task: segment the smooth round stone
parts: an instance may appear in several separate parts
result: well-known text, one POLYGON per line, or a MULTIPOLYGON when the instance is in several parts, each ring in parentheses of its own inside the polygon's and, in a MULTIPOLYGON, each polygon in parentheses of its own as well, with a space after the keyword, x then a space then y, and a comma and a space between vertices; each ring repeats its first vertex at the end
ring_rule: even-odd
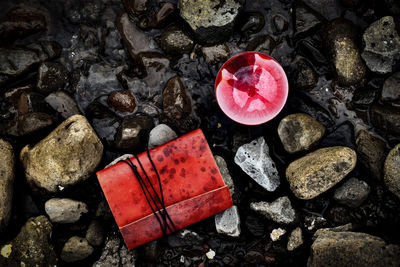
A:
POLYGON ((169 126, 165 124, 159 124, 150 131, 148 145, 149 149, 159 146, 168 142, 178 137, 176 133, 169 126))
POLYGON ((117 110, 121 112, 128 112, 130 113, 134 111, 136 107, 136 102, 134 97, 130 91, 128 90, 122 90, 120 91, 116 91, 110 94, 108 98, 108 102, 110 106, 117 110))
POLYGON ((390 191, 400 198, 400 148, 400 144, 398 144, 390 151, 386 159, 384 167, 384 180, 386 185, 390 191))

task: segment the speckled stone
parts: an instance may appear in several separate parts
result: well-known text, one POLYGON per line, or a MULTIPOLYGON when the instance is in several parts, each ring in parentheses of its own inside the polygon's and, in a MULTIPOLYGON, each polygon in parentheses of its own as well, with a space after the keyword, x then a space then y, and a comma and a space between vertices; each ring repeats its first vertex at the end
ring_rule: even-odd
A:
POLYGON ((0 232, 4 231, 7 225, 10 218, 11 212, 13 194, 14 172, 14 168, 15 162, 13 149, 11 145, 7 141, 0 139, 0 232))
POLYGON ((384 167, 384 180, 386 185, 390 191, 400 198, 400 144, 398 144, 390 151, 386 159, 384 167))

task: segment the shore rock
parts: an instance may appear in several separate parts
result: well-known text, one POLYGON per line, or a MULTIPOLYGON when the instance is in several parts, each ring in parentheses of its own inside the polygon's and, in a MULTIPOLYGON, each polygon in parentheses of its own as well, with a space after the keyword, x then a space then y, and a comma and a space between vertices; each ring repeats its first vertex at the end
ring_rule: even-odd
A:
POLYGON ((137 254, 136 250, 128 250, 123 242, 117 235, 112 235, 107 238, 101 255, 98 261, 93 264, 93 267, 107 267, 112 266, 129 267, 134 266, 137 258, 137 254))
POLYGON ((248 175, 256 182, 268 191, 273 191, 279 186, 280 182, 280 178, 274 162, 269 155, 269 148, 263 137, 259 137, 251 142, 243 145, 237 150, 234 160, 237 165, 248 175))
POLYGON ((123 113, 126 112, 130 113, 134 111, 136 107, 136 101, 132 93, 128 90, 123 90, 119 91, 116 91, 112 93, 108 96, 108 104, 116 110, 123 113))
POLYGON ((384 181, 389 190, 393 193, 398 197, 400 198, 400 148, 400 144, 398 144, 390 151, 386 159, 384 166, 384 181))
POLYGON ((129 118, 125 119, 121 124, 116 135, 115 144, 118 149, 125 151, 131 151, 137 149, 143 143, 143 139, 144 135, 147 131, 151 129, 153 122, 151 118, 143 116, 136 116, 138 117, 129 118))
POLYGON ((43 62, 39 67, 38 71, 38 75, 37 88, 40 93, 47 94, 59 90, 63 89, 67 83, 69 78, 69 73, 65 66, 60 63, 54 62, 43 62))
POLYGON ((276 228, 278 229, 273 229, 271 233, 270 232, 270 236, 271 240, 275 242, 276 241, 280 240, 280 239, 286 232, 286 230, 281 228, 276 228))
POLYGON ((370 191, 370 187, 367 183, 356 178, 351 178, 335 191, 333 199, 340 203, 354 208, 360 206, 365 199, 367 198, 370 191))
POLYGON ((20 158, 25 169, 25 173, 27 180, 30 185, 45 189, 50 192, 57 192, 67 186, 71 186, 89 177, 93 172, 99 163, 101 159, 103 151, 103 146, 99 139, 85 117, 78 115, 74 115, 63 122, 51 133, 33 147, 26 146, 21 150, 20 158))
POLYGON ((315 119, 307 114, 298 113, 289 115, 282 119, 278 127, 278 134, 286 151, 290 153, 295 153, 301 151, 308 150, 317 144, 323 136, 325 132, 325 127, 315 119))
POLYGON ((220 45, 210 46, 205 46, 201 48, 202 53, 204 58, 207 63, 212 64, 217 64, 217 63, 226 61, 229 57, 230 55, 230 51, 229 47, 225 44, 218 44, 220 45))
POLYGON ((11 215, 12 201, 13 196, 14 172, 14 168, 15 162, 13 148, 7 141, 0 139, 0 201, 0 232, 3 232, 8 224, 11 215))
POLYGON ((383 131, 395 134, 400 134, 400 109, 392 107, 387 105, 373 104, 369 110, 370 120, 373 126, 383 131))
POLYGON ((56 92, 51 93, 44 99, 46 103, 47 103, 65 119, 77 114, 81 114, 75 100, 69 95, 66 92, 62 91, 58 91, 56 92))
POLYGON ((324 18, 317 12, 312 9, 307 5, 301 1, 296 1, 294 5, 295 13, 294 11, 295 17, 295 36, 303 35, 304 34, 316 28, 321 25, 324 20, 324 18))
POLYGON ((91 245, 95 246, 99 246, 103 243, 103 239, 104 231, 102 226, 100 222, 96 220, 93 220, 90 224, 87 230, 85 238, 91 245))
POLYGON ((150 131, 148 145, 149 149, 159 146, 177 138, 178 137, 176 133, 169 126, 165 124, 159 124, 150 131))
POLYGON ((317 84, 318 80, 318 76, 317 74, 309 63, 303 58, 298 58, 295 62, 295 71, 293 79, 294 85, 300 89, 304 90, 308 90, 311 89, 317 84))
POLYGON ((215 223, 216 229, 218 233, 227 235, 232 237, 236 237, 240 236, 241 231, 240 226, 240 218, 238 209, 235 205, 231 207, 226 210, 215 215, 215 223))
POLYGON ((46 113, 38 112, 31 112, 18 117, 18 132, 19 136, 22 136, 34 133, 46 128, 50 126, 55 122, 54 118, 50 115, 46 113))
POLYGON ((163 50, 168 53, 173 54, 181 54, 190 52, 193 48, 194 46, 194 42, 184 31, 179 28, 175 26, 171 26, 166 29, 160 37, 160 45, 163 50))
POLYGON ((322 148, 310 153, 305 156, 290 163, 286 171, 286 177, 290 185, 291 190, 295 196, 301 199, 311 199, 326 191, 342 180, 345 176, 353 170, 356 164, 357 158, 356 152, 349 148, 341 146, 322 148))
POLYGON ((73 223, 79 220, 82 214, 88 212, 88 208, 86 204, 82 202, 66 198, 61 199, 59 198, 53 198, 45 202, 45 210, 50 219, 54 223, 73 223))
POLYGON ((285 197, 281 197, 270 203, 262 201, 260 202, 254 202, 250 204, 250 208, 254 211, 263 215, 268 219, 281 224, 288 224, 293 223, 296 218, 296 214, 294 209, 292 207, 289 199, 286 195, 285 197))
POLYGON ((235 188, 233 180, 229 172, 229 170, 227 166, 227 164, 223 157, 217 155, 215 156, 214 156, 216 163, 221 174, 223 180, 225 184, 226 185, 228 186, 231 196, 235 193, 235 188))
POLYGON ((77 236, 73 236, 66 242, 61 252, 61 259, 64 261, 69 263, 74 262, 85 259, 86 258, 92 254, 94 250, 92 246, 90 245, 86 239, 77 236))
POLYGON ((396 105, 400 105, 400 72, 395 73, 385 80, 381 93, 381 100, 385 102, 389 102, 394 104, 396 105))
POLYGON ((291 233, 289 237, 287 245, 287 249, 288 251, 292 251, 294 250, 303 244, 303 236, 302 231, 300 227, 296 227, 291 233))

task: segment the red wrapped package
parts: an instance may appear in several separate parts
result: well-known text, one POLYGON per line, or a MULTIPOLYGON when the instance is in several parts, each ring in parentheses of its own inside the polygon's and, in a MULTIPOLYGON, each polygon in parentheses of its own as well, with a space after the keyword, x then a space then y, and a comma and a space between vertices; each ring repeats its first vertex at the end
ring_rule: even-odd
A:
MULTIPOLYGON (((163 236, 163 230, 158 219, 166 211, 174 227, 163 228, 167 234, 180 229, 227 209, 233 205, 229 190, 224 183, 211 151, 201 130, 198 129, 156 148, 149 150, 149 156, 144 152, 130 159, 140 176, 149 178, 151 185, 144 179, 144 186, 148 188, 153 187, 159 197, 161 193, 156 170, 159 173, 165 210, 153 210, 147 199, 141 184, 129 165, 124 162, 120 162, 96 173, 107 201, 129 250, 163 236), (152 166, 150 159, 155 163, 156 171, 152 166)), ((158 197, 152 191, 153 198, 158 197)))

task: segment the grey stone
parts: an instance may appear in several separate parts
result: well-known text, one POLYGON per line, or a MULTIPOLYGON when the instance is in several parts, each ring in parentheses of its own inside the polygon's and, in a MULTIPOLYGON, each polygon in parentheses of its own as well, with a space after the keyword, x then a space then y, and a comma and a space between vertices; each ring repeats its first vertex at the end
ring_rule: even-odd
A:
POLYGON ((338 227, 326 228, 321 228, 316 231, 313 236, 313 240, 314 240, 320 236, 322 236, 330 232, 346 232, 353 231, 354 229, 353 225, 351 223, 347 223, 347 224, 336 226, 338 227))
POLYGON ((106 240, 102 253, 100 257, 93 265, 93 267, 107 267, 111 266, 130 267, 134 266, 137 258, 137 254, 136 250, 129 251, 124 244, 124 242, 116 235, 110 235, 106 240))
POLYGON ((54 62, 44 62, 39 66, 38 73, 37 87, 38 91, 45 94, 53 92, 59 90, 64 89, 67 83, 69 78, 69 74, 65 66, 60 63, 54 62))
POLYGON ((51 133, 33 147, 25 146, 20 153, 20 158, 25 169, 25 173, 27 180, 30 185, 45 189, 50 192, 57 192, 67 186, 71 186, 88 178, 99 164, 102 157, 103 150, 103 146, 99 139, 85 117, 78 115, 74 115, 63 122, 51 133))
POLYGON ((290 153, 295 153, 301 151, 307 150, 316 145, 320 141, 323 136, 325 132, 325 127, 312 117, 306 114, 300 113, 289 115, 282 119, 278 127, 278 134, 281 140, 286 151, 290 153))
POLYGON ((31 112, 18 117, 18 135, 21 136, 27 135, 32 133, 37 132, 50 126, 55 122, 54 118, 50 115, 46 113, 38 112, 31 112))
POLYGON ((69 118, 69 117, 80 113, 79 109, 74 99, 65 92, 63 91, 59 91, 51 93, 45 98, 45 102, 49 104, 54 110, 61 114, 61 116, 65 119, 69 118))
POLYGON ((159 146, 177 138, 178 137, 176 133, 169 126, 165 124, 159 124, 150 131, 148 145, 149 149, 159 146))
POLYGON ((66 242, 61 252, 61 259, 64 261, 69 263, 79 261, 85 259, 93 253, 94 249, 88 242, 86 239, 77 236, 73 236, 66 242))
POLYGON ((194 41, 192 40, 188 34, 187 34, 181 29, 175 26, 171 26, 166 29, 163 33, 160 38, 160 45, 162 49, 168 53, 174 54, 176 53, 181 54, 189 52, 193 49, 194 45, 194 41))
POLYGON ((227 167, 227 164, 225 160, 220 156, 216 155, 215 157, 214 155, 215 160, 221 174, 222 178, 224 182, 228 187, 231 195, 233 195, 235 191, 235 187, 231 176, 227 167))
POLYGON ((400 134, 400 109, 393 107, 389 105, 382 105, 375 103, 370 108, 369 113, 370 123, 377 128, 390 133, 396 134, 400 134))
POLYGON ((281 197, 270 203, 262 201, 260 202, 254 202, 250 204, 250 208, 254 211, 264 216, 268 219, 281 224, 289 224, 293 223, 296 218, 296 214, 294 209, 292 208, 291 203, 288 197, 284 196, 285 197, 281 197))
POLYGON ((120 126, 116 135, 115 143, 117 148, 124 151, 131 151, 137 149, 141 145, 143 136, 145 132, 149 130, 153 126, 153 122, 151 118, 143 116, 138 116, 136 117, 124 119, 120 126))
POLYGON ((191 246, 193 246, 202 245, 204 240, 200 235, 193 231, 186 229, 184 229, 168 236, 168 245, 172 247, 191 246))
POLYGON ((98 220, 93 220, 90 224, 87 230, 85 239, 92 245, 95 246, 100 246, 103 242, 103 238, 104 232, 103 228, 101 224, 98 220))
POLYGON ((86 204, 82 202, 66 198, 53 198, 45 202, 45 210, 49 217, 52 222, 59 223, 73 223, 77 221, 81 218, 82 214, 88 212, 88 208, 86 204))
POLYGON ((370 70, 374 72, 382 74, 392 72, 392 67, 400 58, 400 38, 397 32, 393 18, 390 16, 386 16, 371 24, 365 31, 363 35, 363 40, 365 44, 365 47, 362 53, 362 56, 370 70))
POLYGON ((398 266, 400 255, 400 247, 396 245, 387 245, 383 239, 365 233, 349 232, 335 232, 329 231, 324 234, 320 235, 314 242, 311 247, 311 253, 309 257, 307 266, 311 267, 332 266, 380 266, 384 267, 393 266, 398 266))
POLYGON ((334 147, 321 148, 305 156, 290 163, 286 170, 286 177, 290 185, 291 190, 295 196, 301 199, 311 199, 326 191, 342 180, 345 176, 353 170, 356 164, 357 158, 356 152, 347 147, 338 146, 334 147))
POLYGON ((3 232, 8 224, 11 215, 11 211, 13 194, 14 174, 15 162, 13 148, 7 141, 0 139, 0 233, 3 232))
POLYGON ((296 227, 291 233, 289 237, 287 245, 287 249, 288 251, 292 251, 294 250, 303 244, 304 240, 303 241, 303 236, 302 231, 300 227, 296 227))
POLYGON ((233 206, 215 215, 215 223, 216 229, 218 233, 227 235, 233 237, 237 237, 239 236, 241 232, 240 225, 240 218, 238 208, 235 206, 233 206))
POLYGON ((229 47, 225 44, 218 44, 220 45, 210 46, 205 46, 201 48, 202 53, 204 58, 207 63, 211 64, 215 64, 217 63, 226 61, 230 56, 230 51, 229 47))
POLYGON ((275 47, 276 47, 276 43, 274 39, 270 36, 268 35, 260 35, 251 39, 248 44, 246 48, 246 51, 254 51, 263 53, 267 54, 271 54, 275 47))
POLYGON ((320 25, 321 25, 324 19, 323 19, 321 15, 307 5, 301 1, 296 1, 294 4, 295 24, 296 36, 302 35, 314 29, 320 25))
POLYGON ((251 177, 251 178, 268 191, 273 191, 279 186, 280 182, 280 178, 277 170, 275 164, 269 155, 269 149, 263 137, 259 137, 251 142, 243 145, 237 150, 234 160, 236 164, 240 166, 243 171, 251 177))
POLYGON ((334 195, 334 199, 340 203, 346 205, 350 207, 357 207, 362 204, 363 201, 367 198, 370 191, 370 187, 369 186, 366 182, 359 180, 356 178, 351 178, 340 187, 336 189, 334 195))
POLYGON ((389 102, 398 105, 400 105, 400 72, 395 73, 385 80, 381 93, 381 100, 385 102, 389 102))
POLYGON ((384 168, 384 181, 389 190, 393 193, 398 197, 400 198, 400 148, 400 144, 397 144, 389 153, 385 161, 384 168))

